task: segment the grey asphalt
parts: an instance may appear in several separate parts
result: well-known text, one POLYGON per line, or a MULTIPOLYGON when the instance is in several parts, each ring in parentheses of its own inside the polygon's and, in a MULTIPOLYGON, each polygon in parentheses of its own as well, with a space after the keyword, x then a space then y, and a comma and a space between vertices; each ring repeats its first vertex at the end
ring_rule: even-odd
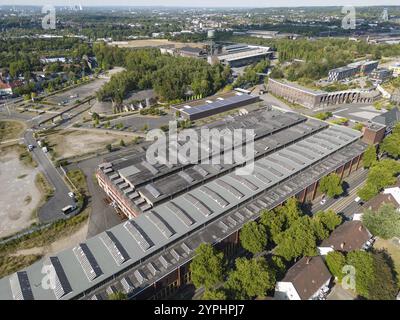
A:
POLYGON ((37 162, 41 170, 49 182, 54 188, 54 195, 39 209, 38 216, 40 222, 43 223, 51 222, 65 217, 62 211, 63 208, 69 205, 73 205, 74 201, 68 196, 69 189, 61 175, 56 169, 46 154, 38 147, 35 139, 34 139, 32 130, 27 130, 24 135, 24 140, 27 145, 31 144, 35 146, 32 152, 33 159, 37 162))
POLYGON ((312 209, 312 213, 314 214, 320 211, 331 209, 345 217, 347 219, 351 219, 352 215, 356 213, 360 213, 360 205, 354 201, 357 196, 357 191, 365 180, 367 179, 368 170, 360 169, 356 172, 355 172, 349 177, 344 179, 348 184, 347 194, 337 199, 327 198, 326 204, 321 205, 319 201, 313 204, 312 209))
POLYGON ((82 170, 87 177, 87 181, 89 193, 89 197, 88 201, 92 208, 90 216, 87 234, 87 238, 92 237, 122 222, 122 219, 117 214, 114 208, 104 202, 104 200, 107 196, 95 181, 94 176, 96 169, 103 159, 102 157, 95 157, 97 158, 92 158, 82 161, 77 164, 78 168, 82 170))

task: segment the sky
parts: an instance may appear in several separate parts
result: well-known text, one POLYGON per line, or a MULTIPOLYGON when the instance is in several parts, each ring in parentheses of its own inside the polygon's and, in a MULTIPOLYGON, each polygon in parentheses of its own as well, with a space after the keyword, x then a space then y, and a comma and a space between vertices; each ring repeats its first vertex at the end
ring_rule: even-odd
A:
POLYGON ((264 0, 188 0, 110 0, 0 0, 0 5, 37 5, 41 6, 48 5, 71 5, 93 6, 115 5, 128 6, 186 6, 221 7, 278 7, 315 6, 344 6, 351 5, 355 6, 384 5, 400 5, 399 0, 332 0, 328 1, 324 0, 280 0, 278 1, 264 0))

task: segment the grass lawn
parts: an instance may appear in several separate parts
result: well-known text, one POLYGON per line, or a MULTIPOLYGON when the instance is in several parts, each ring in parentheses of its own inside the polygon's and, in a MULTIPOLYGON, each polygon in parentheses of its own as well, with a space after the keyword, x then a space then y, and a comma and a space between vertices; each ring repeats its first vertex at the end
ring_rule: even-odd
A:
POLYGON ((74 169, 67 172, 67 175, 68 177, 76 188, 77 188, 82 195, 87 195, 88 193, 88 189, 86 179, 86 177, 82 171, 78 169, 74 169))
POLYGON ((398 279, 400 279, 400 245, 394 243, 396 242, 392 239, 386 240, 378 238, 377 239, 374 245, 375 250, 376 249, 386 249, 392 258, 395 266, 396 271, 398 275, 398 279))
POLYGON ((18 121, 11 120, 8 120, 4 121, 0 121, 0 142, 3 141, 14 139, 16 139, 22 134, 25 129, 25 125, 22 123, 18 121))
POLYGON ((23 268, 32 264, 41 258, 41 255, 25 255, 21 256, 0 256, 0 278, 11 274, 23 268))

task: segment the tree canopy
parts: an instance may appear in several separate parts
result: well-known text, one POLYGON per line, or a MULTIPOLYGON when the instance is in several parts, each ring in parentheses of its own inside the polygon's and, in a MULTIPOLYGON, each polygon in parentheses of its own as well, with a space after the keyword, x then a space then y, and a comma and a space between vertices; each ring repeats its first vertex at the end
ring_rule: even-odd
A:
POLYGON ((326 263, 328 268, 334 277, 336 277, 340 282, 345 274, 342 271, 346 263, 346 257, 340 252, 336 251, 332 251, 327 254, 326 259, 326 263))
POLYGON ((363 164, 364 168, 369 168, 377 161, 376 148, 374 145, 370 145, 366 150, 363 156, 363 164))
POLYGON ((317 247, 316 243, 318 238, 316 234, 315 226, 312 220, 307 216, 303 216, 294 222, 288 229, 283 232, 278 236, 277 241, 278 246, 275 250, 276 254, 281 256, 288 261, 301 256, 313 256, 317 255, 317 247))
POLYGON ((380 146, 380 151, 384 153, 386 153, 390 156, 397 159, 400 155, 400 123, 398 123, 393 130, 391 135, 386 136, 380 146))
POLYGON ((190 91, 192 95, 206 96, 211 95, 226 85, 231 73, 230 68, 217 64, 212 66, 205 61, 200 59, 162 55, 158 49, 139 49, 131 50, 103 45, 104 44, 95 44, 94 49, 98 62, 105 69, 115 66, 121 66, 126 68, 126 71, 121 72, 112 76, 111 80, 102 87, 97 93, 98 100, 102 101, 110 99, 117 103, 121 103, 128 93, 134 90, 140 90, 153 88, 160 97, 168 101, 185 98, 190 91))
POLYGON ((371 210, 366 210, 362 217, 362 221, 365 226, 373 235, 378 236, 384 239, 389 239, 395 237, 400 237, 400 215, 396 208, 391 204, 383 204, 376 213, 371 210))
POLYGON ((221 289, 214 289, 216 290, 211 289, 207 289, 204 293, 202 297, 203 300, 226 300, 227 298, 225 291, 221 289))
POLYGON ((199 288, 203 286, 207 289, 210 289, 214 286, 219 282, 223 280, 224 271, 225 267, 224 257, 222 252, 217 252, 214 247, 210 244, 206 243, 202 243, 196 248, 195 255, 190 265, 190 269, 192 273, 192 281, 196 288, 199 288))
POLYGON ((369 200, 379 193, 383 188, 395 184, 396 182, 396 177, 400 172, 400 163, 392 159, 384 159, 373 164, 370 169, 368 173, 367 181, 364 187, 358 190, 358 196, 365 201, 369 200))
POLYGON ((267 235, 265 226, 256 222, 253 221, 246 223, 243 227, 240 232, 240 241, 243 248, 254 254, 262 252, 265 248, 267 244, 267 235))
POLYGON ((342 217, 340 216, 332 210, 327 210, 329 211, 322 211, 318 212, 314 215, 314 219, 315 219, 321 222, 322 224, 327 230, 332 231, 339 225, 340 225, 342 221, 342 217))
POLYGON ((348 253, 346 261, 347 264, 353 266, 355 269, 355 285, 357 294, 367 299, 376 300, 393 300, 398 290, 394 272, 391 267, 391 262, 388 261, 388 257, 382 252, 369 252, 358 250, 360 251, 353 251, 348 253))
POLYGON ((335 173, 331 173, 331 174, 322 178, 319 183, 319 187, 321 192, 327 194, 327 196, 332 198, 340 195, 343 193, 343 189, 340 177, 335 173))
POLYGON ((235 264, 236 268, 229 273, 227 283, 224 285, 233 299, 241 300, 253 298, 259 296, 265 296, 269 290, 272 290, 275 286, 276 279, 275 278, 275 273, 268 265, 263 257, 250 259, 240 258, 236 259, 235 264))

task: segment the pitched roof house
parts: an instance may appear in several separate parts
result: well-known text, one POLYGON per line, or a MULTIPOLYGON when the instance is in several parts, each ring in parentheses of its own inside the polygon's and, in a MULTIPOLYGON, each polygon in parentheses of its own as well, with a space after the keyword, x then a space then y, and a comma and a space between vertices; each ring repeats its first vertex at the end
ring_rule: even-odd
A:
POLYGON ((323 260, 319 255, 315 257, 304 257, 289 269, 284 278, 276 284, 275 293, 274 298, 280 300, 317 300, 328 291, 328 286, 332 277, 323 260))
POLYGON ((318 249, 321 255, 325 255, 332 251, 337 251, 348 252, 365 248, 368 244, 372 237, 371 233, 364 227, 361 221, 347 221, 334 230, 331 234, 327 239, 323 240, 318 249))

